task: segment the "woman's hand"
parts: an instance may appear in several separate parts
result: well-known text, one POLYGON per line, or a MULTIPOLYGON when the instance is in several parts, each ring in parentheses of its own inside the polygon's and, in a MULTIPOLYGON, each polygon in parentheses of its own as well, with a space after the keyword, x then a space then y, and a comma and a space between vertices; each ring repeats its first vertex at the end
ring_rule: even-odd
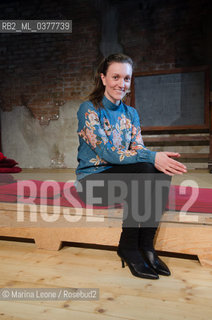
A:
POLYGON ((155 162, 155 167, 160 171, 161 171, 166 174, 172 176, 175 174, 182 174, 186 172, 187 172, 187 168, 181 163, 171 158, 172 157, 180 157, 180 155, 179 153, 171 152, 158 152, 156 153, 155 162))

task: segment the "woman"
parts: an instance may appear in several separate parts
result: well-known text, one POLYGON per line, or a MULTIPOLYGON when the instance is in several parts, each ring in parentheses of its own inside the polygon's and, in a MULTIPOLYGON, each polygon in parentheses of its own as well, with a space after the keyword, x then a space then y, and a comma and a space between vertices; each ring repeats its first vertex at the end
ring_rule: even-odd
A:
POLYGON ((186 173, 186 166, 171 158, 180 156, 180 154, 172 152, 156 152, 148 150, 144 145, 142 140, 139 117, 136 109, 126 105, 122 101, 130 87, 132 75, 133 63, 130 57, 120 53, 110 55, 102 61, 98 68, 95 80, 95 87, 89 96, 89 100, 81 104, 78 113, 79 124, 78 129, 79 140, 78 159, 79 164, 76 171, 78 186, 81 198, 87 203, 91 202, 94 194, 88 193, 91 191, 102 200, 101 205, 107 205, 114 204, 114 199, 111 195, 111 189, 115 192, 114 184, 118 181, 124 184, 118 184, 123 195, 124 209, 122 229, 117 252, 121 259, 123 268, 126 262, 133 275, 141 278, 158 279, 160 275, 170 275, 170 271, 166 264, 158 257, 153 245, 154 236, 167 201, 171 175, 186 173), (166 187, 159 190, 158 185, 165 183, 166 187), (100 187, 93 188, 95 180, 100 187), (148 210, 151 214, 147 214, 148 210))

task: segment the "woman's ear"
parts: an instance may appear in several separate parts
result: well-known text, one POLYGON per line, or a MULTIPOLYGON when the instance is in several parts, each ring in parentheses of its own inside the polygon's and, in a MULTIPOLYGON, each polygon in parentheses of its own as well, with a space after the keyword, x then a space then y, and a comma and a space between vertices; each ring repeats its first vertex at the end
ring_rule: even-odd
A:
POLYGON ((105 75, 102 73, 100 74, 102 82, 104 86, 106 85, 105 82, 105 75))

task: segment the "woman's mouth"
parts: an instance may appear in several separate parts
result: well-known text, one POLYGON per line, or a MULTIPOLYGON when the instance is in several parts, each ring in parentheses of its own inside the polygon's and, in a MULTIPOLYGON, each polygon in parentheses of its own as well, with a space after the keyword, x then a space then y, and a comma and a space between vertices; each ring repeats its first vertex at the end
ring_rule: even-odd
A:
POLYGON ((118 93, 124 93, 126 91, 124 90, 116 89, 114 90, 118 93))

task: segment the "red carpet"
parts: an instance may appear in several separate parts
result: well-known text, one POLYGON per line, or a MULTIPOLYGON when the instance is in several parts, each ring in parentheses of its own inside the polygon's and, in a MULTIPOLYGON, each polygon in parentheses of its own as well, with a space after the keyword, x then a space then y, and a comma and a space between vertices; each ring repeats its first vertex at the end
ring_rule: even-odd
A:
POLYGON ((171 186, 170 189, 169 196, 169 200, 167 204, 167 210, 182 211, 188 212, 207 213, 212 213, 212 189, 208 188, 201 188, 187 187, 171 186))
MULTIPOLYGON (((89 208, 92 206, 86 206, 79 197, 73 184, 74 183, 70 183, 51 181, 43 181, 31 180, 25 181, 19 180, 17 185, 17 182, 4 185, 0 185, 0 202, 12 202, 41 204, 54 205, 59 205, 68 207, 85 208, 85 207, 89 208)), ((182 187, 172 185, 170 188, 169 199, 166 210, 182 211, 189 212, 208 213, 212 213, 212 189, 204 188, 182 187)), ((94 206, 94 208, 98 209, 108 208, 106 207, 94 206)))

